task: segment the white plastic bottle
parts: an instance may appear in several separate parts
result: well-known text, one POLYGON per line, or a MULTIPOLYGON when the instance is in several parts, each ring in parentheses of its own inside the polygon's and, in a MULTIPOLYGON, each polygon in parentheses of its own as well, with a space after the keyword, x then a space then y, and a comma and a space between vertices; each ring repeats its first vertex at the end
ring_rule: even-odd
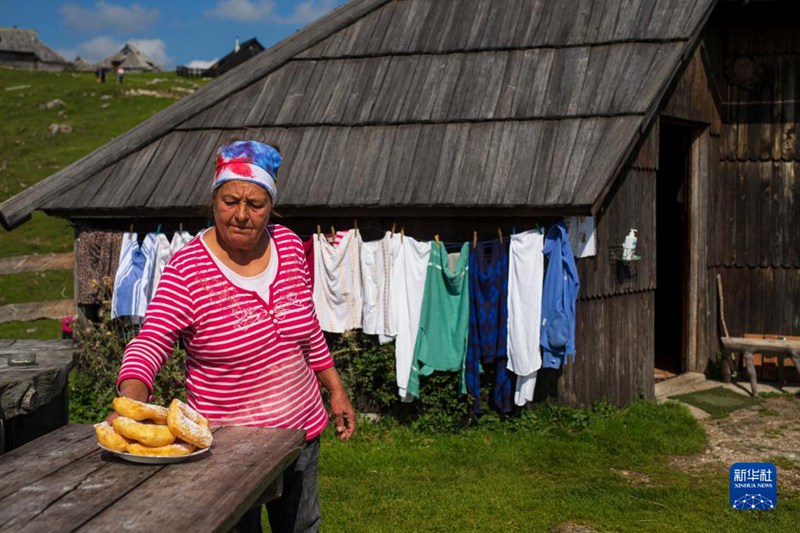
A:
POLYGON ((623 244, 623 250, 622 259, 626 261, 630 261, 634 259, 634 254, 637 244, 638 240, 636 235, 637 231, 636 229, 631 229, 629 233, 625 238, 623 244))

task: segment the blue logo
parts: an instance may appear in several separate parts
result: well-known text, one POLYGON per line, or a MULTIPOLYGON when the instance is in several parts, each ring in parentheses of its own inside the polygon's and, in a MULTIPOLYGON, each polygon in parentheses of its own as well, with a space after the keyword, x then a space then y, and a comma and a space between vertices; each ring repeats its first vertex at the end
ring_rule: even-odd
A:
POLYGON ((735 463, 729 468, 729 497, 731 508, 738 510, 771 510, 777 506, 777 467, 771 463, 735 463))

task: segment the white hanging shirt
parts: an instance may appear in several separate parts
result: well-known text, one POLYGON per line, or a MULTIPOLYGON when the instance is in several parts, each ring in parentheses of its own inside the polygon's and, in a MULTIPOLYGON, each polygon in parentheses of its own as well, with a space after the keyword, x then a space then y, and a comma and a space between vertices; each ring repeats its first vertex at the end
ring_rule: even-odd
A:
POLYGON ((150 292, 148 302, 151 301, 155 293, 163 271, 172 254, 170 243, 166 236, 160 233, 156 235, 155 252, 152 282, 150 288, 150 292))
POLYGON ((209 255, 225 277, 233 284, 240 288, 251 292, 255 292, 264 302, 269 303, 270 293, 270 287, 277 275, 279 260, 273 237, 270 235, 269 243, 270 253, 270 259, 266 268, 260 273, 254 276, 243 276, 235 272, 221 261, 206 244, 203 237, 199 240, 208 251, 209 255))
POLYGON ((313 237, 314 255, 314 280, 313 299, 321 329, 328 332, 339 333, 349 330, 362 327, 362 310, 363 304, 360 259, 360 238, 355 230, 348 230, 335 246, 327 241, 324 235, 317 234, 313 237))
POLYGON ((393 325, 389 323, 390 315, 389 309, 392 268, 392 233, 387 231, 381 240, 361 243, 361 263, 363 306, 363 331, 368 334, 387 336, 393 336, 395 332, 393 325))
POLYGON ((517 375, 515 395, 515 403, 520 406, 533 399, 537 373, 542 365, 540 346, 541 307, 544 276, 544 258, 543 253, 544 235, 534 230, 511 236, 509 256, 508 306, 508 322, 507 343, 508 359, 507 368, 517 375))
POLYGON ((419 327, 423 296, 426 280, 431 247, 429 242, 420 242, 407 236, 401 238, 400 234, 394 234, 392 238, 392 275, 390 289, 390 321, 393 325, 392 329, 396 334, 396 373, 399 395, 405 401, 411 401, 412 397, 408 394, 407 389, 419 327))

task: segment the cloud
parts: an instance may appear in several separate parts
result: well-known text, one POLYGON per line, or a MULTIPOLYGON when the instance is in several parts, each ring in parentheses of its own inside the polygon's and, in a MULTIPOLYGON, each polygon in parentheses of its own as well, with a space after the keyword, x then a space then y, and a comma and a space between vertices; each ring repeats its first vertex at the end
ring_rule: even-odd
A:
POLYGON ((129 7, 107 3, 103 1, 98 1, 93 8, 86 8, 73 4, 66 4, 61 7, 61 12, 64 24, 73 31, 87 33, 101 31, 111 31, 120 35, 130 35, 148 28, 156 22, 159 17, 159 9, 146 9, 135 3, 129 7))
POLYGON ((205 69, 209 67, 218 61, 216 58, 211 60, 193 60, 186 64, 185 66, 189 68, 205 69))
POLYGON ((289 16, 285 17, 275 17, 277 22, 285 24, 294 24, 305 25, 314 21, 334 9, 337 4, 337 0, 308 0, 297 5, 289 16))
POLYGON ((130 40, 129 42, 154 61, 158 65, 162 67, 172 65, 174 59, 168 55, 166 51, 167 46, 165 42, 160 39, 137 39, 135 40, 130 40))
POLYGON ((306 0, 296 5, 289 15, 278 15, 275 11, 276 4, 274 0, 217 0, 215 7, 210 10, 206 11, 206 15, 213 17, 233 20, 241 22, 274 22, 279 24, 296 25, 306 25, 332 10, 341 1, 337 0, 306 0))
MULTIPOLYGON (((108 36, 99 36, 70 49, 59 49, 58 52, 64 57, 73 61, 78 55, 90 62, 98 62, 120 51, 124 46, 126 41, 121 41, 108 36)), ((168 55, 166 43, 160 39, 133 39, 128 41, 161 67, 173 65, 173 58, 168 55)))
POLYGON ((274 0, 218 0, 214 8, 205 12, 207 16, 244 22, 264 21, 270 18, 273 13, 275 4, 274 0))
POLYGON ((107 36, 98 36, 75 47, 70 49, 60 49, 59 53, 64 57, 71 60, 78 56, 80 56, 91 62, 97 62, 119 51, 125 43, 107 36))

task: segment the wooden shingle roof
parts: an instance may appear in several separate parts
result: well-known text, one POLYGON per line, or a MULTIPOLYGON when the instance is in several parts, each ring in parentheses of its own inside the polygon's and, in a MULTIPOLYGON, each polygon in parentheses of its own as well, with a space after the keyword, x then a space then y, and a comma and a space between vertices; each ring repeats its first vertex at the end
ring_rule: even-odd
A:
POLYGON ((0 28, 0 53, 5 52, 30 54, 39 61, 51 63, 67 63, 67 61, 41 41, 35 30, 14 28, 0 28))
POLYGON ((716 0, 353 0, 103 147, 0 206, 3 223, 11 226, 35 207, 59 213, 118 213, 192 209, 206 205, 216 145, 232 136, 264 137, 280 145, 286 160, 278 175, 280 208, 335 207, 345 208, 472 207, 556 210, 566 206, 588 212, 605 191, 648 128, 668 88, 685 65, 716 0))

